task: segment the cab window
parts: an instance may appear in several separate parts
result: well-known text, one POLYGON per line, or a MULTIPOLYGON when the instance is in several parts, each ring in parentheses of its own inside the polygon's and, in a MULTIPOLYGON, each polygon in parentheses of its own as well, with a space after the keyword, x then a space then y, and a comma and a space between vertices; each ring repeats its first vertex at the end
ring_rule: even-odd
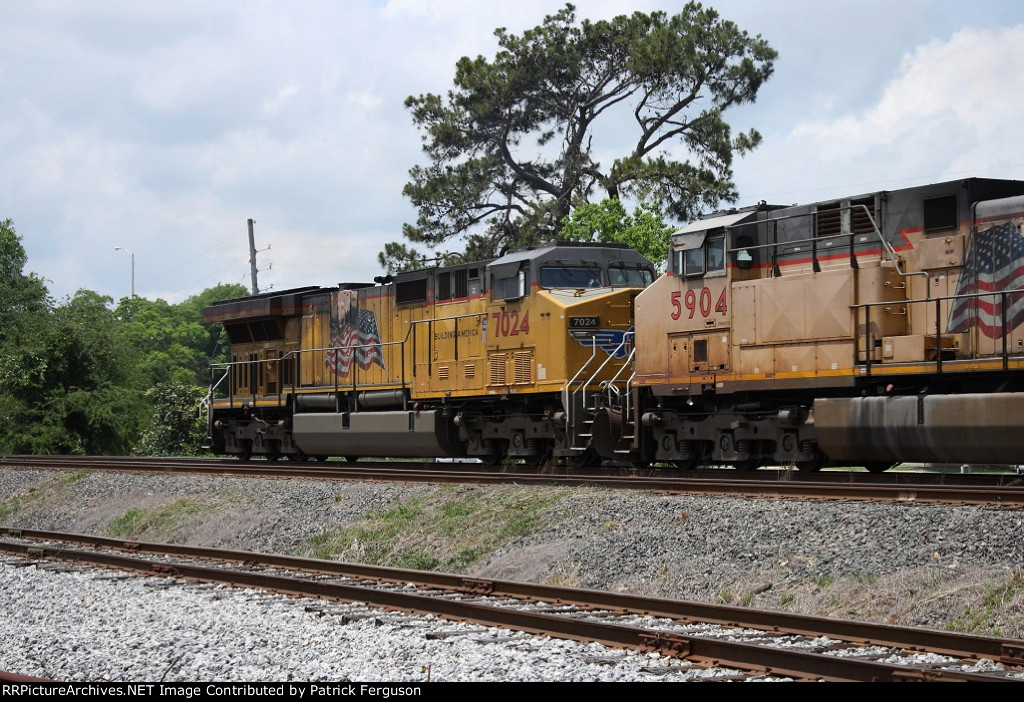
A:
POLYGON ((602 286, 602 273, 600 268, 587 266, 545 266, 540 268, 540 287, 545 288, 594 288, 602 286))
POLYGON ((707 273, 724 271, 726 266, 726 261, 725 254, 726 250, 724 237, 709 238, 706 242, 707 252, 707 273))
POLYGON ((646 287, 653 282, 653 273, 648 269, 629 269, 619 266, 613 266, 608 269, 610 283, 612 287, 646 287))
POLYGON ((528 284, 527 275, 527 271, 521 269, 515 275, 506 277, 499 277, 495 276, 492 281, 492 291, 494 300, 507 300, 523 298, 526 294, 528 284))
POLYGON ((726 249, 724 235, 715 237, 709 237, 699 246, 674 251, 673 262, 673 273, 685 277, 695 277, 724 272, 726 268, 726 249))
POLYGON ((705 271, 704 262, 704 251, 703 247, 674 251, 674 262, 673 271, 676 275, 688 277, 703 275, 705 271))

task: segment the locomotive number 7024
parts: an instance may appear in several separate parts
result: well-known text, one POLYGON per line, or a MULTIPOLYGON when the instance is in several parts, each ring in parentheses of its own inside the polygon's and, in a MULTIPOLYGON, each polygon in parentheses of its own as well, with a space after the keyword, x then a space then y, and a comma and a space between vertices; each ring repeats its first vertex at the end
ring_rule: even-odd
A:
MULTIPOLYGON (((688 310, 688 318, 692 320, 698 308, 698 302, 701 316, 706 317, 710 316, 712 310, 711 305, 712 294, 709 288, 705 287, 698 292, 690 288, 684 293, 678 291, 671 293, 671 302, 673 309, 670 317, 674 320, 679 320, 683 315, 683 306, 688 310), (679 301, 682 296, 682 302, 679 301)), ((726 289, 724 287, 714 307, 714 311, 725 315, 727 311, 726 289)))

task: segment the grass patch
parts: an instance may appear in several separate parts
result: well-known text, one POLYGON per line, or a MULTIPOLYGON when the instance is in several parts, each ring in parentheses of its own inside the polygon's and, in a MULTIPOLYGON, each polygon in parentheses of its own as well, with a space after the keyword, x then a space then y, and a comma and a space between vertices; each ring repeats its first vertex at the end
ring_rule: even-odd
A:
POLYGON ((22 492, 0 501, 0 521, 5 521, 23 511, 43 507, 49 504, 57 502, 62 496, 65 488, 85 479, 87 472, 82 470, 70 472, 62 472, 40 481, 22 492))
POLYGON ((116 538, 133 538, 143 535, 151 537, 158 537, 169 533, 196 515, 212 510, 210 506, 182 498, 163 505, 148 509, 132 508, 110 521, 104 529, 106 535, 116 538))
POLYGON ((57 477, 61 484, 70 485, 77 483, 85 479, 87 475, 87 471, 83 470, 79 470, 68 473, 64 473, 57 477))
POLYGON ((386 511, 366 515, 354 523, 318 535, 310 543, 311 554, 317 558, 347 560, 371 564, 426 570, 463 571, 501 545, 531 534, 558 517, 551 514, 554 507, 569 491, 562 489, 543 490, 522 488, 492 490, 449 486, 429 496, 410 499, 386 511))
POLYGON ((397 553, 395 557, 395 566, 400 568, 422 570, 432 570, 436 568, 440 565, 440 561, 427 549, 417 549, 413 550, 404 550, 397 553))
POLYGON ((986 606, 995 607, 1000 607, 1004 606, 1020 591, 1024 588, 1024 569, 1016 568, 1004 582, 996 585, 991 585, 986 587, 985 602, 986 606))
POLYGON ((986 585, 980 607, 966 607, 962 616, 951 618, 947 623, 947 628, 954 631, 1001 636, 1001 631, 995 622, 999 614, 1016 595, 1024 589, 1024 570, 1017 568, 1003 582, 986 585))

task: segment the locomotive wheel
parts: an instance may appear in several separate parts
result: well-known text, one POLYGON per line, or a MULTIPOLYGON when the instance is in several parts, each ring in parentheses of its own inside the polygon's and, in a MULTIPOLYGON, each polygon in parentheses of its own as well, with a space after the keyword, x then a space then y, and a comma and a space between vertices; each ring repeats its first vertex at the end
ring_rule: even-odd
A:
POLYGON ((278 461, 282 455, 278 452, 271 452, 264 455, 267 461, 278 461))
POLYGON ((302 451, 297 451, 294 453, 286 455, 286 459, 293 462, 304 462, 309 459, 302 451))
POLYGON ((566 462, 570 468, 578 468, 595 467, 601 465, 601 456, 591 447, 587 447, 582 453, 567 457, 566 462))
POLYGON ((885 461, 868 462, 864 464, 865 469, 870 473, 882 473, 899 464, 896 463, 885 461))
POLYGON ((489 448, 490 452, 484 455, 477 456, 484 465, 498 466, 503 464, 505 458, 506 442, 501 440, 494 440, 491 444, 487 444, 484 448, 489 448))
MULTIPOLYGON (((359 456, 345 456, 344 459, 346 462, 353 463, 359 460, 359 456)), ((326 460, 326 458, 323 459, 326 460)))
POLYGON ((799 472, 819 472, 827 459, 823 454, 817 454, 813 459, 802 461, 798 461, 794 464, 799 472))
POLYGON ((695 454, 686 459, 673 461, 675 467, 680 470, 692 470, 696 468, 699 462, 699 456, 695 454))
POLYGON ((522 459, 524 464, 529 467, 540 467, 546 465, 551 459, 553 454, 552 447, 546 442, 536 456, 527 456, 522 459))
POLYGON ((251 450, 247 450, 236 454, 237 459, 242 462, 248 462, 251 458, 252 454, 251 450))

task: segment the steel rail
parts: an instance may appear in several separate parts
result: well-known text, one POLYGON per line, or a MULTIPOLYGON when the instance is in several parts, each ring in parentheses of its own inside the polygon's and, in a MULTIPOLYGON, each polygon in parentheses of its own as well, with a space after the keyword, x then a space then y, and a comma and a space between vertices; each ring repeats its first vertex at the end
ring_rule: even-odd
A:
MULTIPOLYGON (((759 471, 754 475, 728 470, 668 475, 629 475, 593 472, 581 475, 561 473, 521 472, 522 466, 510 471, 497 465, 491 469, 475 464, 443 464, 460 466, 454 469, 431 463, 372 463, 362 464, 332 463, 328 468, 320 464, 254 464, 226 461, 140 460, 129 458, 109 458, 70 460, 66 457, 49 457, 42 459, 4 458, 0 467, 63 470, 81 469, 120 472, 149 472, 190 474, 245 478, 283 478, 315 480, 495 485, 541 485, 571 487, 600 487, 693 495, 753 496, 798 499, 879 501, 910 503, 969 504, 1024 509, 1024 480, 1013 474, 993 476, 989 479, 955 480, 948 473, 926 483, 919 473, 913 481, 879 482, 877 474, 843 473, 840 478, 818 479, 794 471, 759 471)), ((965 478, 979 478, 983 476, 961 476, 965 478)))
MULTIPOLYGON (((964 658, 985 658, 1012 665, 1024 665, 1024 642, 916 628, 907 628, 700 603, 508 581, 486 580, 433 572, 398 569, 276 555, 178 545, 143 543, 94 536, 5 528, 0 532, 23 539, 58 540, 96 547, 233 562, 250 566, 275 567, 344 577, 415 585, 471 594, 522 599, 613 610, 690 622, 696 621, 758 629, 775 634, 821 635, 860 645, 896 646, 964 658)), ((831 680, 896 680, 900 679, 993 680, 991 675, 948 670, 921 672, 911 666, 877 663, 806 652, 791 658, 793 652, 699 636, 684 636, 617 625, 569 620, 555 615, 512 611, 464 602, 453 603, 432 597, 357 586, 304 581, 293 578, 177 564, 154 564, 134 558, 64 548, 0 542, 0 550, 23 555, 45 556, 127 569, 148 574, 171 574, 200 580, 266 588, 295 595, 365 602, 410 612, 427 613, 560 637, 659 652, 666 655, 778 673, 802 677, 810 673, 831 680)))

